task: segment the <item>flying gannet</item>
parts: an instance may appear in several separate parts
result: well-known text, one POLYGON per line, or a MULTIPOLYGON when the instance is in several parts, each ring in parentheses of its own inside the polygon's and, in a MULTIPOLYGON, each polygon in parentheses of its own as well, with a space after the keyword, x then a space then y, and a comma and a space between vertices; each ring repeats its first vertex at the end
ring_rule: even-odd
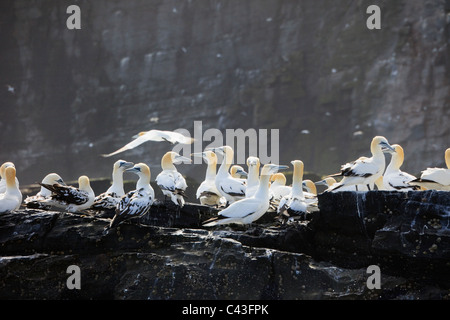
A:
POLYGON ((116 209, 116 213, 111 222, 108 228, 112 228, 126 220, 134 218, 139 218, 146 214, 150 210, 155 198, 155 193, 150 183, 151 175, 150 169, 145 163, 139 163, 126 170, 128 172, 132 172, 138 175, 139 178, 136 184, 136 189, 127 193, 127 194, 123 196, 117 205, 116 209))
POLYGON ((269 202, 269 180, 271 175, 279 170, 289 168, 286 166, 282 166, 274 164, 265 164, 262 169, 260 179, 260 183, 257 192, 251 197, 239 200, 231 204, 225 209, 219 212, 218 216, 205 221, 203 225, 207 227, 218 225, 235 223, 233 224, 250 224, 264 215, 268 210, 270 205, 269 202))
POLYGON ((125 194, 123 182, 123 175, 124 171, 128 169, 133 167, 134 163, 121 160, 119 160, 114 163, 113 167, 112 178, 112 183, 110 187, 103 193, 95 197, 94 203, 92 205, 90 209, 97 210, 115 210, 118 203, 125 194))
POLYGON ((353 185, 366 185, 369 190, 371 185, 373 185, 378 178, 383 175, 385 167, 385 157, 383 152, 387 152, 389 149, 393 151, 392 147, 388 142, 386 138, 381 136, 375 136, 371 143, 372 158, 362 157, 354 161, 341 166, 341 172, 330 176, 330 177, 337 176, 343 176, 342 180, 326 190, 327 191, 335 191, 340 189, 341 187, 353 185))
MULTIPOLYGON (((49 210, 52 205, 52 200, 51 198, 52 192, 45 187, 41 186, 40 190, 37 194, 32 196, 28 196, 24 201, 25 206, 28 208, 40 209, 45 210, 49 210)), ((59 184, 64 186, 66 185, 62 178, 58 174, 54 173, 50 173, 45 176, 42 181, 42 184, 50 184, 48 185, 59 184)))
POLYGON ((260 161, 258 157, 251 156, 247 158, 248 173, 247 180, 247 184, 245 193, 245 197, 250 197, 254 195, 258 189, 259 185, 259 177, 260 165, 260 161))
MULTIPOLYGON (((4 162, 0 167, 0 194, 5 192, 6 190, 5 169, 8 167, 15 167, 14 163, 10 162, 4 162)), ((18 187, 20 186, 17 177, 15 177, 15 181, 18 187)))
POLYGON ((223 146, 212 149, 213 152, 223 154, 223 159, 216 176, 215 183, 217 189, 221 194, 226 199, 228 204, 232 203, 245 197, 246 185, 246 181, 242 179, 233 178, 230 173, 229 169, 233 161, 234 153, 230 146, 223 146))
POLYGON ((217 157, 215 153, 211 151, 207 151, 200 153, 194 153, 190 156, 200 156, 206 161, 207 165, 205 179, 199 186, 197 190, 196 195, 202 205, 214 206, 218 206, 221 204, 221 200, 222 196, 216 187, 215 182, 216 175, 217 157))
POLYGON ((302 184, 304 168, 304 163, 300 160, 295 160, 290 162, 294 167, 293 175, 292 179, 292 187, 291 191, 288 195, 283 197, 280 201, 277 211, 281 220, 282 221, 286 221, 290 218, 300 217, 301 219, 305 218, 308 212, 307 207, 308 207, 302 188, 302 184))
POLYGON ((150 130, 151 131, 141 132, 136 136, 132 138, 136 138, 121 148, 111 153, 101 155, 104 157, 109 157, 130 149, 132 149, 146 142, 151 141, 158 141, 156 142, 166 141, 172 144, 180 143, 181 144, 189 144, 193 143, 194 139, 183 135, 180 133, 172 131, 150 130))
POLYGON ((10 166, 4 169, 4 177, 6 181, 6 189, 4 193, 0 194, 0 213, 5 213, 14 211, 20 208, 22 201, 22 195, 17 184, 15 180, 16 175, 16 171, 15 167, 10 166))
POLYGON ((58 207, 63 208, 69 212, 76 212, 84 210, 90 208, 94 201, 95 197, 93 189, 91 188, 89 178, 84 175, 79 177, 78 182, 79 187, 77 188, 72 186, 62 185, 58 183, 51 184, 45 184, 41 183, 39 184, 52 192, 51 198, 54 205, 58 207))
POLYGON ((162 172, 158 174, 155 181, 160 188, 164 196, 168 196, 171 200, 176 206, 183 207, 185 203, 185 191, 187 187, 186 181, 182 174, 178 172, 174 164, 180 164, 183 162, 192 162, 189 158, 184 157, 173 151, 168 151, 162 158, 161 162, 162 172))
POLYGON ((450 147, 445 152, 445 161, 447 168, 428 168, 422 172, 421 177, 410 182, 411 185, 417 185, 423 188, 427 189, 431 189, 445 191, 450 191, 450 147))
POLYGON ((391 160, 383 176, 383 189, 390 191, 411 191, 421 189, 417 186, 413 186, 408 183, 416 179, 416 177, 410 174, 400 170, 404 160, 404 151, 402 147, 397 144, 392 145, 395 151, 392 154, 391 160))

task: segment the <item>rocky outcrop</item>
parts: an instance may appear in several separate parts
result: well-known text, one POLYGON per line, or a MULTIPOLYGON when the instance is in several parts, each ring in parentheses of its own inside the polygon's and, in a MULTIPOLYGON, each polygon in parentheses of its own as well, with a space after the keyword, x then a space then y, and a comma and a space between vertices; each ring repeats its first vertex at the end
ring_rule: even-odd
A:
POLYGON ((0 216, 0 298, 6 299, 255 299, 447 299, 450 283, 448 275, 450 256, 447 222, 450 208, 448 192, 368 192, 325 194, 319 196, 320 211, 313 213, 311 220, 280 226, 269 212, 262 220, 248 227, 224 226, 209 229, 201 228, 201 222, 216 214, 215 210, 190 203, 179 212, 159 202, 139 223, 131 221, 107 232, 103 230, 111 219, 94 216, 28 209, 0 216), (369 275, 366 271, 369 265, 379 265, 381 273, 381 290, 368 290, 366 283, 369 275), (67 289, 66 282, 68 277, 67 268, 71 265, 78 265, 81 271, 81 289, 67 289))

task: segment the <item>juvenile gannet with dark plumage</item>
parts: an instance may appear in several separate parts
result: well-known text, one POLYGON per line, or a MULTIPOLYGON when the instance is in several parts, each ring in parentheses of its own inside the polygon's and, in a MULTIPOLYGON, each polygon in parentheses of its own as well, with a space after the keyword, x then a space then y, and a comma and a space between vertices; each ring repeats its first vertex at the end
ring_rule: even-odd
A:
POLYGON ((281 199, 277 211, 284 222, 290 217, 298 216, 302 218, 308 213, 307 206, 308 206, 302 189, 302 184, 304 168, 304 163, 300 160, 295 160, 290 162, 294 167, 293 176, 292 178, 293 180, 291 192, 286 196, 281 199))
POLYGON ((285 196, 289 195, 292 189, 290 186, 286 186, 286 176, 282 173, 278 172, 280 173, 276 173, 271 176, 270 181, 271 182, 269 191, 271 198, 271 204, 275 206, 276 207, 278 207, 280 200, 285 196))
POLYGON ((89 178, 84 175, 79 177, 78 182, 78 188, 71 186, 63 185, 58 183, 50 184, 39 183, 39 184, 52 192, 51 198, 52 204, 58 207, 63 208, 69 212, 75 212, 84 210, 90 208, 94 201, 95 197, 93 189, 91 188, 89 178))
POLYGON ((251 156, 247 158, 248 173, 247 177, 246 188, 245 197, 249 197, 253 196, 256 192, 259 186, 259 181, 260 161, 258 157, 251 156))
POLYGON ((445 191, 450 191, 450 147, 445 152, 445 161, 447 168, 428 168, 422 172, 421 177, 410 182, 411 185, 417 185, 423 188, 427 189, 431 189, 445 191))
MULTIPOLYGON (((51 196, 52 192, 45 187, 41 186, 40 191, 36 195, 32 196, 28 196, 24 201, 25 206, 29 208, 48 210, 51 208, 52 204, 51 196)), ((42 184, 47 184, 51 185, 56 184, 66 185, 62 178, 58 174, 54 173, 50 173, 45 176, 42 181, 42 184)))
POLYGON ((404 151, 402 147, 397 144, 392 145, 395 151, 392 154, 390 163, 387 167, 382 179, 383 179, 383 189, 390 191, 408 191, 419 190, 420 187, 411 185, 408 183, 416 179, 416 177, 410 174, 400 170, 400 168, 404 161, 404 151))
POLYGON ((103 193, 95 197, 94 203, 92 204, 91 209, 98 210, 114 210, 121 199, 125 194, 123 182, 123 173, 128 169, 133 167, 134 163, 121 160, 119 160, 114 163, 113 167, 112 178, 112 183, 110 187, 103 193))
POLYGON ((184 157, 173 151, 168 151, 162 158, 161 162, 162 172, 158 174, 155 181, 160 188, 164 196, 168 196, 174 204, 180 207, 183 207, 185 203, 185 191, 187 187, 186 181, 182 174, 178 172, 174 164, 180 164, 183 162, 192 162, 189 158, 184 157))
POLYGON ((372 139, 371 148, 372 158, 362 157, 354 161, 341 166, 341 172, 330 176, 330 177, 337 176, 343 176, 342 180, 325 191, 335 191, 340 189, 341 187, 353 185, 367 185, 367 187, 370 191, 370 185, 373 185, 378 178, 383 175, 385 167, 385 157, 383 152, 387 150, 394 150, 386 138, 381 136, 377 136, 372 139))
MULTIPOLYGON (((14 163, 10 162, 4 162, 0 167, 0 194, 5 192, 6 190, 5 169, 8 167, 15 167, 14 163)), ((20 187, 17 177, 15 177, 15 181, 18 187, 20 187)))
POLYGON ((183 135, 180 133, 172 131, 150 130, 151 131, 141 132, 136 136, 132 138, 136 138, 121 148, 109 154, 103 154, 102 157, 109 157, 130 149, 132 149, 146 142, 151 141, 158 141, 156 142, 166 141, 172 144, 180 143, 181 144, 189 144, 193 143, 194 139, 183 135))
POLYGON ((0 194, 0 213, 5 213, 13 211, 19 209, 22 202, 22 195, 18 186, 15 180, 16 175, 16 171, 15 167, 10 166, 4 169, 4 177, 6 185, 4 193, 0 194))
POLYGON ((228 203, 232 203, 245 197, 246 185, 246 181, 242 179, 237 179, 232 177, 229 171, 229 169, 233 161, 234 153, 230 146, 221 146, 223 147, 213 148, 212 151, 223 155, 223 159, 216 176, 215 183, 218 190, 221 194, 226 199, 228 203))
POLYGON ((266 164, 262 169, 260 179, 260 183, 257 192, 251 197, 242 199, 235 202, 225 209, 219 212, 218 216, 205 221, 203 225, 207 227, 224 224, 249 224, 261 218, 268 210, 270 205, 269 202, 269 180, 271 175, 279 170, 288 168, 287 167, 274 164, 266 164))
POLYGON ((206 161, 207 165, 205 179, 200 185, 197 190, 196 195, 202 205, 215 206, 219 206, 221 203, 220 198, 221 200, 222 196, 216 187, 215 183, 216 173, 217 157, 215 153, 211 151, 207 151, 200 153, 194 153, 190 156, 200 156, 206 161))
POLYGON ((121 222, 134 218, 139 218, 146 214, 150 209, 154 201, 155 197, 154 189, 152 187, 150 183, 151 175, 150 169, 145 163, 139 163, 130 168, 125 171, 132 172, 138 175, 139 178, 136 184, 136 189, 127 193, 127 194, 123 196, 117 205, 116 209, 116 213, 111 222, 108 228, 116 227, 121 222))

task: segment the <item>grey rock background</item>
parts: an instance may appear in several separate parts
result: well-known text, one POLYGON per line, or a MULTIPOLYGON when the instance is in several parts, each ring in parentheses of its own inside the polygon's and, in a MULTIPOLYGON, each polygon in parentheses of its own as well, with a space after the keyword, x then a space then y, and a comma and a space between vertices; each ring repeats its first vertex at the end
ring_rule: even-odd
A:
MULTIPOLYGON (((450 76, 450 2, 442 0, 347 1, 203 0, 171 1, 141 0, 51 1, 5 0, 0 2, 0 126, 0 161, 15 161, 21 183, 35 183, 51 170, 60 173, 66 181, 84 174, 94 177, 110 176, 112 164, 118 158, 151 164, 153 179, 159 171, 160 157, 171 147, 166 144, 150 143, 112 158, 102 158, 99 154, 112 152, 131 140, 134 134, 151 128, 170 130, 184 128, 193 133, 193 121, 203 121, 203 129, 280 129, 280 162, 287 164, 294 159, 303 159, 306 170, 322 174, 335 173, 343 163, 369 153, 369 143, 374 135, 381 134, 404 147, 406 155, 405 170, 415 175, 428 166, 444 166, 443 151, 450 146, 450 76), (366 29, 366 8, 371 4, 379 4, 382 14, 382 30, 366 29), (66 9, 71 3, 81 7, 82 30, 68 30, 66 9), (7 90, 8 83, 16 89, 14 95, 7 90), (149 120, 158 117, 158 124, 149 120)), ((182 165, 179 170, 187 175, 203 177, 204 165, 182 165)))

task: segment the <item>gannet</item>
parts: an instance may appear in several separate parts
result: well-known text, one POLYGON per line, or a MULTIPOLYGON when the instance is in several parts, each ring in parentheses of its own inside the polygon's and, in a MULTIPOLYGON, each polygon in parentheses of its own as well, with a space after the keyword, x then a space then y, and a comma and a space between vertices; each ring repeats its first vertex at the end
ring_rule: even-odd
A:
MULTIPOLYGON (((330 192, 354 191, 366 191, 368 190, 367 186, 363 185, 349 185, 347 186, 342 186, 336 190, 330 192)), ((337 182, 334 178, 330 177, 326 177, 326 178, 320 181, 314 183, 317 185, 321 185, 326 186, 328 190, 334 189, 333 188, 335 184, 337 187, 337 182)), ((378 185, 376 181, 377 187, 378 185)), ((382 178, 381 176, 379 179, 382 178)))
MULTIPOLYGON (((8 167, 15 167, 14 163, 10 162, 4 162, 0 167, 0 194, 5 192, 6 190, 5 169, 8 167)), ((15 181, 18 187, 20 187, 17 177, 15 177, 15 181)))
POLYGON ((244 180, 246 179, 241 177, 245 176, 243 177, 248 177, 248 173, 246 172, 245 171, 242 166, 236 165, 232 165, 230 169, 230 175, 234 178, 238 179, 242 179, 244 180))
POLYGON ((22 202, 22 195, 17 184, 15 180, 16 174, 16 169, 12 166, 5 168, 4 173, 6 184, 6 189, 4 193, 0 194, 0 213, 5 213, 13 211, 19 209, 22 202))
POLYGON ((221 203, 220 198, 221 200, 222 196, 215 186, 216 169, 217 161, 217 157, 215 153, 211 151, 207 151, 200 153, 194 153, 190 156, 201 156, 206 161, 207 165, 205 179, 199 186, 197 190, 196 195, 202 205, 215 206, 219 206, 221 203))
POLYGON ((242 199, 235 202, 225 209, 219 212, 218 216, 205 221, 203 225, 207 227, 224 224, 249 224, 257 220, 267 212, 269 208, 269 181, 271 174, 275 173, 279 170, 288 168, 289 167, 273 164, 266 164, 262 169, 260 179, 260 183, 257 192, 251 197, 242 199))
POLYGON ((430 189, 446 191, 450 191, 450 147, 445 152, 445 161, 447 168, 428 168, 422 172, 421 177, 410 182, 411 185, 417 185, 421 187, 426 189, 430 189))
POLYGON ((56 183, 52 185, 40 183, 40 185, 46 188, 52 192, 51 198, 54 204, 59 207, 63 208, 69 212, 75 212, 90 208, 94 201, 95 195, 93 189, 91 188, 89 178, 84 175, 79 177, 78 182, 79 187, 78 188, 71 186, 63 185, 56 183))
POLYGON ((113 228, 123 221, 134 218, 139 218, 146 214, 150 210, 155 198, 155 193, 150 183, 151 175, 150 169, 145 163, 139 163, 130 168, 125 171, 132 172, 138 175, 139 178, 136 184, 136 189, 127 193, 127 194, 123 196, 117 205, 115 215, 111 221, 109 228, 113 228))
POLYGON ((130 149, 132 149, 148 141, 158 141, 156 142, 166 141, 172 144, 180 143, 181 144, 189 144, 193 143, 194 139, 183 135, 180 133, 171 131, 151 130, 150 131, 142 132, 132 138, 136 138, 121 148, 109 154, 103 154, 102 157, 109 157, 130 149))
POLYGON ((98 210, 111 210, 115 209, 122 196, 126 195, 125 194, 123 182, 123 175, 124 171, 128 169, 133 167, 134 163, 121 160, 119 160, 114 163, 113 167, 112 178, 112 183, 110 187, 103 193, 95 197, 94 203, 92 204, 91 209, 98 210))
POLYGON ((303 177, 304 165, 301 160, 295 160, 290 162, 294 167, 292 188, 290 194, 283 197, 280 201, 277 211, 284 222, 288 217, 298 216, 304 218, 308 212, 307 208, 307 204, 302 188, 302 181, 303 177))
POLYGON ((312 181, 308 179, 302 181, 302 187, 306 189, 307 190, 303 192, 305 198, 305 202, 308 204, 308 208, 309 210, 311 205, 311 208, 317 205, 318 203, 317 193, 317 189, 313 181, 312 181))
POLYGON ((292 189, 292 187, 288 186, 286 186, 286 176, 282 173, 276 173, 271 176, 270 181, 271 182, 269 191, 271 199, 271 204, 275 206, 276 207, 278 207, 280 200, 285 196, 289 195, 292 189))
POLYGON ((158 174, 155 181, 160 188, 164 196, 168 196, 174 204, 180 207, 184 206, 185 202, 184 198, 186 197, 185 192, 187 185, 185 178, 178 172, 174 164, 179 164, 183 162, 192 162, 189 158, 184 157, 173 151, 168 151, 162 158, 161 162, 162 172, 158 174))
POLYGON ((341 166, 341 172, 330 176, 343 176, 342 180, 330 188, 325 191, 334 191, 338 190, 342 187, 352 185, 367 185, 368 190, 372 189, 369 186, 374 184, 377 179, 384 173, 385 165, 385 161, 384 152, 388 150, 394 150, 385 137, 377 136, 373 138, 371 145, 372 158, 362 157, 354 161, 341 166))
POLYGON ((421 189, 417 186, 413 186, 408 184, 408 183, 416 179, 416 177, 408 173, 401 171, 400 168, 402 166, 404 159, 404 151, 402 147, 397 144, 392 145, 395 151, 392 154, 390 163, 389 163, 383 176, 382 175, 383 183, 383 189, 390 191, 394 190, 399 191, 411 191, 421 189))
MULTIPOLYGON (((52 204, 52 200, 51 198, 52 192, 45 187, 41 186, 40 191, 35 195, 29 196, 24 200, 24 204, 29 208, 40 209, 47 210, 51 208, 52 204)), ((50 173, 45 176, 42 181, 42 184, 47 184, 51 185, 55 184, 66 185, 62 178, 58 174, 54 173, 50 173)))
POLYGON ((235 201, 243 199, 245 197, 246 185, 246 180, 233 178, 229 172, 229 169, 233 161, 234 153, 230 146, 223 146, 216 148, 212 149, 213 152, 223 154, 223 159, 216 176, 215 183, 217 188, 223 197, 227 200, 228 204, 232 203, 235 201))
POLYGON ((247 184, 245 193, 245 197, 249 197, 253 196, 256 192, 259 186, 259 177, 260 165, 260 161, 258 157, 251 156, 247 158, 248 173, 247 178, 247 184))

